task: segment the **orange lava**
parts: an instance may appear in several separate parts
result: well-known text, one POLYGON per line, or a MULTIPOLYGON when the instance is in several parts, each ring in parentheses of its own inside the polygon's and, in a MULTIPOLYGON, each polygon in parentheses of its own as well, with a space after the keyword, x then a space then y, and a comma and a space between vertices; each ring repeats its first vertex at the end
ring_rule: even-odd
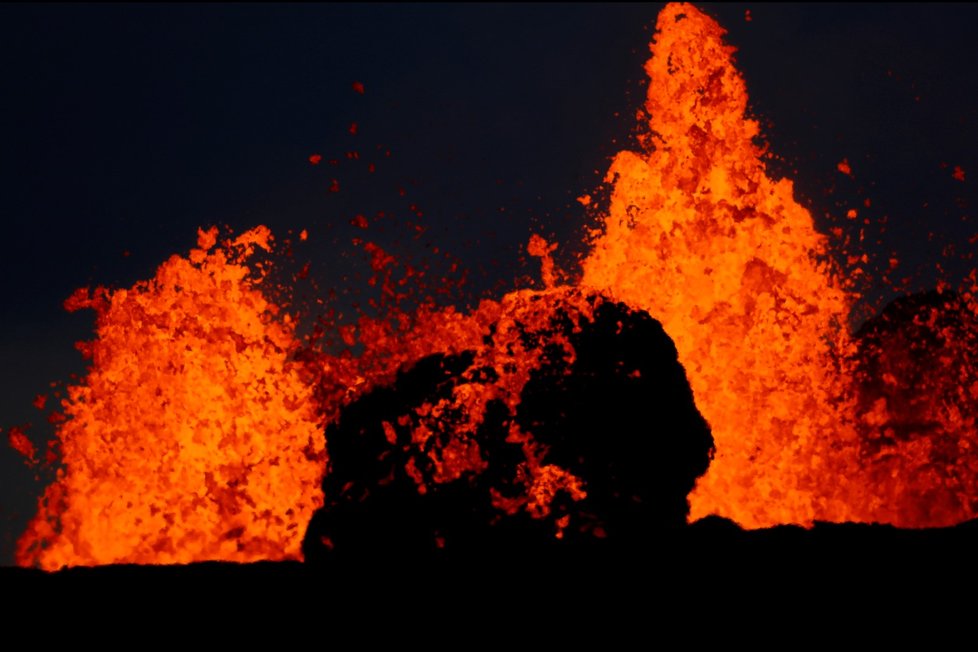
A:
POLYGON ((92 363, 85 379, 71 388, 61 406, 67 418, 57 430, 65 464, 40 501, 39 512, 18 544, 17 563, 55 570, 63 566, 120 563, 182 563, 206 560, 256 561, 299 558, 301 540, 312 512, 322 503, 320 481, 325 459, 321 430, 310 385, 290 356, 297 346, 292 319, 267 300, 246 260, 259 248, 269 250, 271 235, 263 226, 217 245, 218 230, 199 231, 198 246, 187 257, 173 256, 159 268, 154 278, 126 290, 80 289, 65 303, 68 309, 92 308, 97 313, 97 339, 82 346, 92 363))
MULTIPOLYGON (((326 461, 323 427, 364 392, 392 381, 399 369, 434 353, 474 352, 473 369, 493 369, 496 382, 459 381, 451 395, 383 427, 393 444, 399 428, 411 427, 411 444, 429 455, 435 471, 430 479, 406 469, 423 493, 429 482, 453 482, 482 471, 486 463, 473 436, 493 400, 515 415, 523 388, 542 361, 524 345, 528 334, 574 356, 571 345, 551 328, 556 306, 575 324, 594 307, 583 298, 595 291, 651 313, 674 340, 700 410, 712 428, 717 456, 690 496, 691 520, 717 513, 747 527, 827 521, 880 521, 915 527, 952 524, 978 515, 978 362, 970 359, 978 343, 977 275, 961 293, 923 311, 912 323, 932 335, 922 344, 911 330, 881 333, 861 362, 847 326, 854 295, 807 211, 795 199, 791 181, 768 176, 757 122, 747 115, 748 92, 718 23, 688 4, 670 4, 661 12, 646 69, 650 79, 641 152, 620 151, 606 176, 614 191, 601 229, 594 232, 579 286, 565 286, 551 256, 557 246, 533 234, 526 251, 541 260, 543 290, 517 289, 466 314, 410 293, 423 275, 372 242, 356 241, 370 257, 377 315, 329 328, 350 349, 340 354, 297 342, 294 319, 265 297, 256 252, 271 249, 271 234, 263 226, 218 243, 218 230, 198 231, 198 247, 161 265, 154 278, 127 289, 80 289, 66 303, 67 309, 91 308, 97 313, 97 338, 79 346, 92 362, 87 376, 62 399, 56 425, 63 467, 40 501, 38 514, 18 543, 17 563, 51 569, 75 565, 298 559, 306 523, 322 501, 320 485, 326 461), (898 379, 913 379, 911 395, 898 379)), ((547 451, 513 421, 506 440, 523 445, 523 496, 491 498, 500 511, 546 518, 555 493, 583 500, 587 482, 547 462, 547 451)), ((33 461, 37 453, 22 431, 10 429, 10 444, 33 461)), ((365 231, 371 223, 359 214, 351 223, 365 231)), ((555 518, 557 537, 570 520, 555 518)), ((838 171, 852 175, 845 159, 838 171)))
POLYGON ((36 463, 36 449, 31 441, 20 427, 11 427, 8 433, 8 444, 23 457, 28 465, 32 465, 36 463))
POLYGON ((826 239, 815 230, 810 214, 794 200, 792 182, 767 177, 757 121, 745 118, 748 97, 743 79, 732 64, 733 48, 723 43, 723 28, 689 4, 670 4, 661 12, 646 69, 650 79, 646 108, 650 117, 647 152, 619 152, 606 178, 614 183, 609 216, 584 265, 584 283, 652 313, 675 341, 699 408, 712 427, 718 454, 691 496, 692 519, 716 512, 750 527, 851 516, 849 495, 825 481, 838 475, 824 472, 833 445, 846 439, 835 432, 840 417, 827 407, 840 403, 843 388, 833 369, 831 353, 847 344, 838 327, 839 317, 848 313, 848 298, 825 259, 826 239))
MULTIPOLYGON (((568 360, 574 359, 572 346, 553 324, 558 317, 580 324, 581 319, 592 319, 595 306, 577 288, 565 286, 538 290, 525 289, 509 292, 499 300, 484 300, 468 314, 453 309, 425 306, 410 315, 395 310, 382 319, 362 318, 354 329, 342 329, 347 346, 363 345, 361 356, 327 354, 314 349, 307 350, 307 368, 317 376, 318 400, 327 420, 337 419, 341 408, 376 387, 392 383, 398 370, 430 355, 475 352, 472 370, 491 370, 497 379, 490 384, 475 378, 461 378, 449 398, 422 404, 415 412, 403 415, 402 427, 411 424, 411 446, 430 458, 435 472, 427 479, 414 467, 405 468, 423 494, 433 484, 463 481, 468 474, 480 474, 486 466, 476 434, 492 401, 499 401, 514 419, 506 440, 521 444, 525 460, 520 469, 524 492, 515 497, 492 496, 492 503, 502 512, 513 514, 523 510, 538 519, 550 516, 550 504, 557 492, 566 492, 575 502, 587 496, 580 479, 559 466, 547 463, 547 448, 535 442, 533 434, 522 430, 514 421, 521 394, 533 371, 542 364, 541 353, 545 345, 563 349, 568 360), (537 339, 539 349, 527 350, 526 339, 537 339)), ((534 235, 529 246, 531 255, 540 256, 545 275, 552 272, 551 245, 534 235)), ((372 252, 375 271, 380 272, 397 263, 374 244, 367 249, 372 252)), ((396 441, 395 424, 382 424, 389 441, 396 441)), ((556 535, 567 525, 567 519, 557 525, 556 535)), ((388 274, 383 284, 392 282, 388 274)))
MULTIPOLYGON (((910 390, 921 397, 913 415, 878 388, 867 406, 867 379, 856 358, 880 353, 869 347, 859 353, 845 326, 855 294, 828 257, 827 239, 816 231, 810 214, 794 200, 792 182, 768 176, 757 122, 747 117, 747 91, 717 22, 688 4, 670 4, 661 12, 646 68, 650 81, 645 110, 650 117, 641 152, 623 151, 616 156, 606 178, 613 186, 609 212, 583 264, 583 283, 652 313, 676 342, 699 408, 712 427, 717 456, 690 496, 692 519, 718 513, 750 528, 788 523, 811 524, 814 520, 887 522, 906 527, 948 525, 976 516, 975 414, 969 392, 977 379, 967 351, 975 337, 947 337, 927 330, 942 343, 895 361, 884 349, 881 364, 905 374, 899 381, 891 373, 889 383, 928 379, 910 390), (955 356, 966 363, 951 365, 955 356)), ((850 266, 866 261, 865 255, 850 257, 850 266)), ((847 160, 838 171, 852 174, 847 160)), ((966 326, 966 313, 953 317, 966 326)), ((906 340, 898 346, 921 348, 906 340)))

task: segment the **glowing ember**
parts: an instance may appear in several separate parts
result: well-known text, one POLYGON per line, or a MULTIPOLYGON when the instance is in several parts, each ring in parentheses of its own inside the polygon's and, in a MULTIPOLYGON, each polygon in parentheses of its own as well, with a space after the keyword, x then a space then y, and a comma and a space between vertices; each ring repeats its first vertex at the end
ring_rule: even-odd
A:
POLYGON ((11 447, 24 457, 26 462, 31 465, 36 463, 36 450, 33 444, 20 427, 11 427, 8 433, 8 442, 11 447))
POLYGON ((173 256, 160 267, 155 277, 128 290, 80 289, 65 304, 70 311, 89 307, 97 312, 97 339, 81 346, 93 363, 83 383, 72 387, 62 405, 67 419, 56 432, 63 451, 64 468, 42 497, 39 513, 19 543, 18 562, 53 570, 62 566, 116 563, 178 563, 215 559, 244 561, 297 558, 305 524, 321 502, 319 483, 324 463, 323 442, 309 384, 289 357, 296 347, 292 320, 264 297, 246 261, 256 248, 269 250, 271 235, 260 227, 217 246, 218 230, 199 231, 198 247, 187 258, 173 256))

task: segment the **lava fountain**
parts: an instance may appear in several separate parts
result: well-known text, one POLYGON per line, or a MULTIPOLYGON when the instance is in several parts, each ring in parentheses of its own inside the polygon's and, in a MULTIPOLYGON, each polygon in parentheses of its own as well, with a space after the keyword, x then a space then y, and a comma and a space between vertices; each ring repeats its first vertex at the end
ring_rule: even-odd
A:
POLYGON ((212 559, 246 562, 298 558, 306 521, 323 500, 318 486, 326 456, 313 391, 299 364, 289 360, 298 346, 291 317, 268 300, 258 286, 262 277, 248 260, 259 249, 270 250, 271 233, 262 226, 218 245, 218 229, 199 232, 198 245, 187 257, 173 256, 159 268, 154 278, 126 290, 80 289, 65 302, 68 310, 91 308, 97 313, 96 340, 79 346, 92 363, 82 383, 69 388, 57 434, 64 466, 40 499, 39 512, 18 544, 17 563, 54 570, 63 566, 121 563, 182 563, 212 559))
MULTIPOLYGON (((716 513, 751 528, 788 523, 811 524, 814 520, 884 522, 910 527, 947 525, 975 517, 974 417, 970 395, 975 379, 966 327, 974 313, 973 288, 964 291, 967 306, 954 301, 959 333, 937 332, 935 315, 919 315, 916 336, 902 342, 851 338, 846 326, 855 294, 843 271, 831 262, 826 238, 816 231, 811 215, 794 199, 792 181, 768 177, 757 122, 746 115, 748 97, 744 81, 733 64, 734 49, 723 42, 724 30, 713 20, 688 4, 669 4, 660 14, 646 69, 649 79, 643 152, 619 152, 605 180, 613 185, 609 212, 583 264, 583 283, 654 315, 674 339, 700 409, 713 428, 717 456, 690 496, 692 519, 716 513), (924 330, 941 341, 928 355, 914 354, 914 365, 930 365, 912 390, 920 404, 934 404, 928 428, 914 428, 902 437, 893 437, 894 421, 909 422, 894 393, 867 392, 865 358, 891 358, 880 346, 916 348, 924 330)), ((912 381, 890 373, 885 385, 912 381)))
MULTIPOLYGON (((651 80, 642 118, 641 152, 619 152, 609 169, 610 206, 591 238, 576 287, 557 287, 550 245, 535 235, 527 251, 542 260, 546 291, 518 290, 467 313, 430 305, 367 319, 338 334, 358 354, 337 355, 298 341, 294 319, 262 293, 262 265, 248 262, 258 249, 269 250, 272 235, 262 227, 219 242, 217 230, 199 231, 198 248, 164 262, 153 279, 123 290, 80 290, 66 302, 67 309, 92 308, 97 313, 97 339, 80 347, 92 362, 84 381, 68 390, 56 435, 64 465, 19 544, 18 563, 56 570, 64 565, 298 559, 305 525, 323 502, 320 486, 327 460, 323 431, 350 402, 426 356, 470 351, 495 380, 465 377, 449 396, 383 427, 388 440, 420 448, 441 441, 419 458, 433 469, 416 490, 483 472, 486 462, 469 435, 478 431, 491 401, 516 415, 522 390, 541 363, 521 343, 526 332, 544 332, 557 301, 586 316, 584 297, 599 293, 654 316, 674 341, 700 411, 711 426, 717 454, 689 497, 691 520, 715 513, 750 528, 821 520, 883 522, 914 528, 955 523, 975 516, 978 472, 975 401, 978 379, 971 352, 978 332, 974 286, 889 311, 856 335, 846 328, 855 294, 807 211, 795 200, 791 181, 769 177, 757 122, 747 115, 747 91, 719 24, 689 4, 669 4, 660 14, 646 70, 651 80)), ((583 500, 588 482, 547 461, 531 431, 513 426, 506 439, 523 447, 524 494, 497 506, 501 514, 524 510, 542 519, 557 491, 583 500)), ((390 271, 397 261, 373 246, 371 263, 386 297, 401 292, 390 271)), ((30 458, 35 452, 19 437, 13 442, 30 458)), ((575 354, 563 339, 555 344, 571 360, 575 354)))
POLYGON ((757 122, 745 116, 748 98, 744 82, 732 62, 733 48, 724 44, 722 27, 690 5, 670 4, 661 12, 646 69, 650 79, 646 111, 650 115, 644 153, 620 152, 614 160, 606 179, 614 183, 609 214, 584 263, 583 282, 654 314, 675 341, 700 408, 714 432, 718 452, 709 471, 691 497, 693 518, 715 513, 752 527, 814 520, 850 520, 854 498, 834 481, 854 471, 844 468, 849 457, 834 450, 854 444, 844 420, 845 384, 833 361, 849 345, 840 326, 849 309, 849 299, 827 259, 826 239, 816 231, 810 214, 795 201, 790 180, 775 181, 766 175, 757 122))

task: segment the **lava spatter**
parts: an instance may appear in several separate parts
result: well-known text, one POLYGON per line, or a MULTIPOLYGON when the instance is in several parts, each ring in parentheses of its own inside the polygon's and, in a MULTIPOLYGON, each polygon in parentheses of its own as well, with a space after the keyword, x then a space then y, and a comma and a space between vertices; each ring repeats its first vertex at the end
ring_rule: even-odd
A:
MULTIPOLYGON (((554 495, 563 494, 578 504, 587 501, 589 481, 552 462, 530 427, 516 424, 523 393, 542 360, 523 340, 544 337, 557 305, 578 321, 590 311, 581 298, 595 292, 651 314, 674 341, 698 407, 712 428, 717 455, 690 495, 690 519, 717 513, 747 527, 826 521, 882 521, 906 527, 948 525, 978 514, 977 365, 972 359, 978 332, 975 274, 960 293, 944 292, 906 300, 852 336, 848 330, 854 271, 837 268, 808 211, 796 201, 791 181, 770 177, 757 122, 747 114, 747 90, 719 24, 689 4, 670 4, 661 12, 646 69, 650 79, 638 152, 619 152, 609 170, 610 208, 589 243, 579 287, 566 287, 551 257, 555 245, 533 235, 526 252, 541 259, 544 291, 517 290, 466 313, 410 294, 416 275, 376 243, 362 242, 381 295, 374 315, 337 327, 334 334, 351 349, 341 354, 298 343, 295 319, 267 298, 253 253, 271 248, 271 234, 263 227, 221 241, 217 229, 199 232, 197 249, 164 262, 153 279, 126 289, 82 289, 65 306, 96 311, 96 339, 78 346, 92 362, 88 373, 61 402, 56 437, 63 465, 18 547, 18 563, 52 569, 73 565, 298 559, 305 525, 324 501, 320 488, 327 465, 323 428, 337 420, 343 409, 427 356, 468 354, 493 380, 462 376, 447 396, 421 404, 381 425, 386 444, 409 447, 417 466, 405 469, 418 493, 486 472, 487 457, 474 440, 492 404, 513 424, 505 441, 521 447, 519 494, 493 494, 492 506, 502 514, 547 518, 554 495)), ((27 438, 11 428, 9 442, 31 461, 37 456, 27 438)), ((548 346, 572 361, 576 352, 559 333, 548 346)), ((352 224, 365 232, 371 223, 359 214, 352 224)), ((558 536, 569 526, 566 514, 556 519, 558 536)), ((853 175, 847 159, 837 169, 853 175)))
POLYGON ((18 544, 18 563, 46 568, 115 563, 181 563, 216 559, 238 561, 298 558, 305 524, 322 501, 319 485, 325 458, 320 425, 310 385, 290 357, 297 346, 292 318, 266 299, 248 259, 257 249, 270 250, 271 233, 261 226, 219 244, 217 228, 199 232, 198 246, 185 257, 174 255, 159 268, 154 278, 127 289, 80 289, 65 303, 68 310, 93 309, 97 316, 96 339, 79 346, 92 362, 83 382, 71 387, 61 406, 67 419, 56 429, 64 465, 40 501, 39 512, 18 544))
POLYGON ((823 473, 814 456, 829 463, 829 449, 843 439, 836 435, 840 414, 826 407, 839 403, 843 387, 833 369, 831 353, 846 344, 837 320, 848 312, 848 298, 826 260, 826 239, 815 230, 810 214, 794 200, 791 181, 771 179, 766 173, 757 122, 747 117, 747 88, 732 62, 733 48, 723 42, 724 29, 700 11, 686 4, 669 4, 660 15, 646 70, 650 78, 646 109, 650 119, 645 152, 619 152, 606 178, 614 183, 609 214, 584 264, 584 283, 657 316, 676 343, 699 406, 712 428, 717 444, 717 457, 691 497, 694 518, 716 512, 749 526, 849 517, 846 500, 821 487, 838 469, 823 473))
MULTIPOLYGON (((654 315, 674 339, 700 409, 711 425, 717 446, 716 458, 691 495, 691 519, 717 513, 748 527, 827 521, 881 521, 908 527, 946 525, 975 517, 974 420, 967 395, 977 374, 965 352, 971 340, 961 332, 974 322, 973 313, 955 306, 946 317, 958 330, 926 326, 936 320, 910 313, 907 323, 887 326, 903 336, 852 338, 847 327, 859 268, 841 270, 830 261, 827 239, 816 230, 811 215, 795 200, 791 181, 768 176, 757 122, 747 115, 747 91, 720 25, 689 4, 670 4, 661 12, 646 69, 650 79, 640 151, 617 154, 606 177, 613 186, 609 210, 583 263, 583 283, 654 315), (892 383, 902 383, 924 403, 949 403, 916 410, 900 408, 892 383), (879 349, 884 343, 927 352, 909 356, 879 349), (868 377, 882 369, 898 369, 884 378, 868 377), (910 341, 930 338, 941 344, 926 345, 910 341), (894 438, 895 428, 913 431, 894 438)), ((838 170, 851 174, 846 160, 838 170)))

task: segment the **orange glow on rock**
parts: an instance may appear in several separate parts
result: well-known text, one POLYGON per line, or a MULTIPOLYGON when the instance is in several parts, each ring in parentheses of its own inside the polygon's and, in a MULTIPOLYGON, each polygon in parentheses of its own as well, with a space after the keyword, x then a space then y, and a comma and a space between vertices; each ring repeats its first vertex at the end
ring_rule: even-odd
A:
POLYGON ((248 260, 258 249, 269 251, 272 237, 263 226, 217 245, 217 228, 199 232, 198 245, 187 257, 173 256, 160 266, 154 278, 127 289, 80 289, 65 303, 68 310, 91 308, 97 313, 96 339, 83 347, 92 362, 85 379, 71 388, 61 405, 67 418, 56 431, 64 465, 41 499, 37 515, 18 544, 17 562, 52 570, 63 566, 117 563, 182 563, 207 560, 297 559, 306 522, 322 501, 319 483, 324 463, 324 447, 311 387, 290 357, 297 347, 292 318, 266 299, 248 260))

